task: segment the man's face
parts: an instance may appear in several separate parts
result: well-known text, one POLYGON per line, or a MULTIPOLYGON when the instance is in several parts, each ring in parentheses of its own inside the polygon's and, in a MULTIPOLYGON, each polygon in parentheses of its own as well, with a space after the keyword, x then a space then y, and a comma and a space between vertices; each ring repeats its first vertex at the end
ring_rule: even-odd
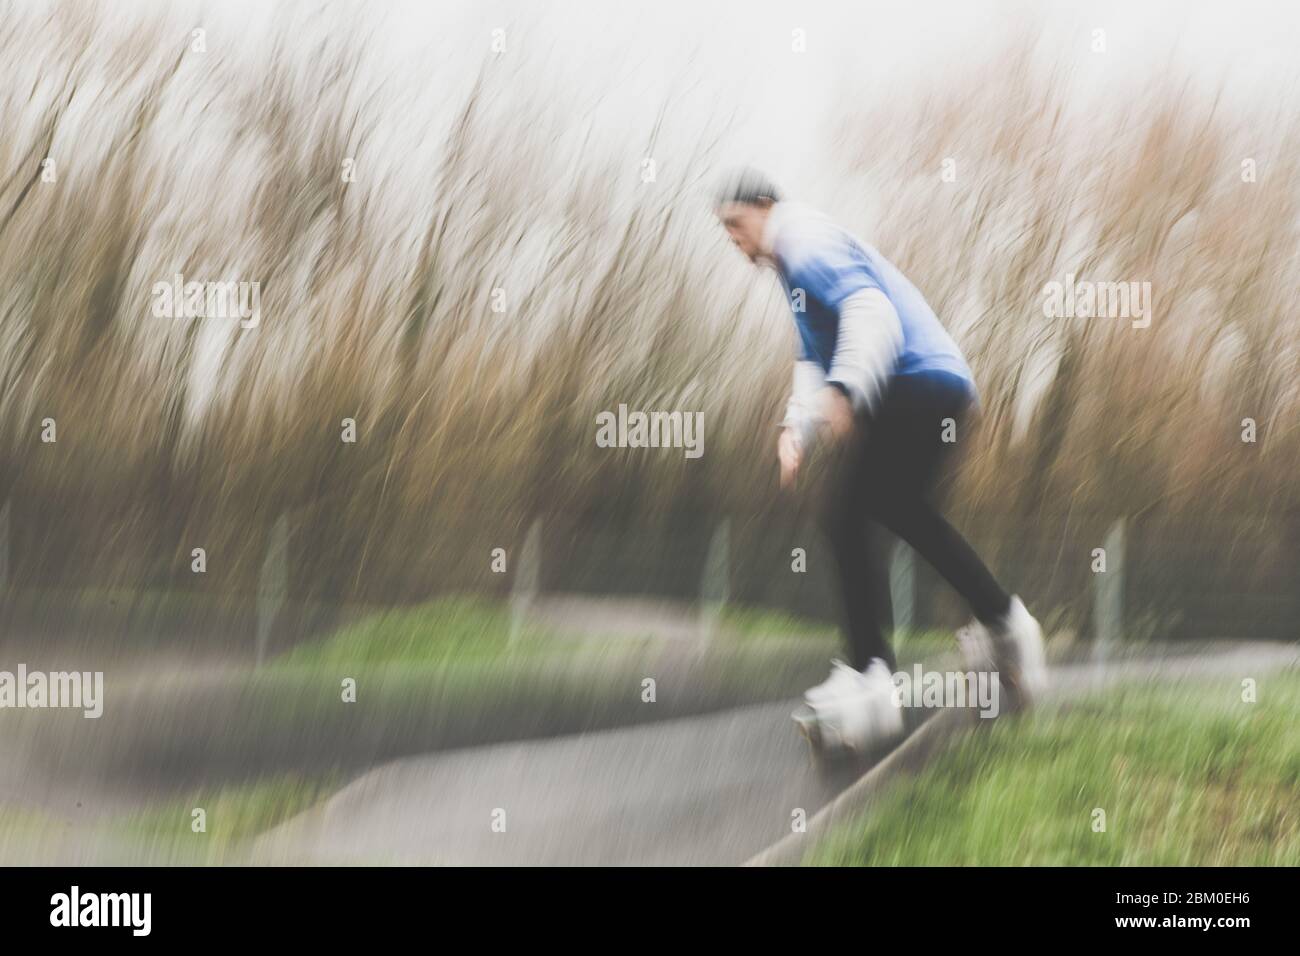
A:
POLYGON ((717 213, 720 221, 734 244, 752 262, 756 262, 762 253, 762 238, 771 208, 770 201, 761 205, 736 202, 728 202, 719 207, 717 213))

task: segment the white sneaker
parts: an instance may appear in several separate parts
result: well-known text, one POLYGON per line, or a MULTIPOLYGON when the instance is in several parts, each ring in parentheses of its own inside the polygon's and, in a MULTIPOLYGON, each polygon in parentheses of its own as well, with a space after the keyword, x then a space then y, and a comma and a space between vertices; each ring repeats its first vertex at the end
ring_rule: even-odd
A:
POLYGON ((1008 710, 1020 709, 1030 704, 1034 696, 1047 688, 1048 681, 1043 638, 1039 624, 1029 613, 1020 598, 1013 596, 1011 606, 1004 619, 991 629, 975 620, 957 631, 957 639, 968 667, 973 670, 998 673, 1000 684, 1008 696, 1008 710))
POLYGON ((1048 682, 1044 643, 1040 625, 1028 611, 1019 597, 1013 597, 1009 611, 1003 620, 989 630, 994 664, 1003 686, 1012 696, 1012 707, 1025 706, 1047 688, 1048 682))
POLYGON ((881 659, 873 659, 865 670, 860 673, 840 660, 833 661, 830 678, 805 693, 805 704, 811 710, 822 740, 828 747, 864 751, 902 735, 904 727, 903 715, 888 666, 881 659))
POLYGON ((830 676, 821 683, 809 689, 804 696, 805 701, 811 705, 817 702, 834 699, 852 693, 861 683, 864 675, 840 659, 832 659, 830 676))

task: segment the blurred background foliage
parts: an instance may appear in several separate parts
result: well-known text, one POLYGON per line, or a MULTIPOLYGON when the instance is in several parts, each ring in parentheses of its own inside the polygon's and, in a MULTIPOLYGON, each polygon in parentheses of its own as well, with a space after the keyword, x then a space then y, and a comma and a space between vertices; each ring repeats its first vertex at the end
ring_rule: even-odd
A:
MULTIPOLYGON (((58 2, 37 18, 6 9, 0 39, 0 504, 9 501, 8 590, 182 591, 217 608, 256 595, 273 526, 290 516, 290 593, 300 602, 392 604, 458 591, 504 593, 512 575, 491 573, 491 549, 515 553, 535 519, 544 519, 544 587, 695 596, 714 528, 731 520, 731 596, 745 602, 825 611, 826 564, 809 523, 816 491, 784 501, 776 490, 774 442, 793 355, 793 331, 776 280, 741 261, 711 218, 708 197, 730 129, 725 115, 676 91, 646 128, 613 132, 601 125, 598 90, 578 93, 526 55, 475 62, 470 82, 415 91, 437 103, 438 123, 421 127, 365 65, 376 53, 362 32, 316 30, 288 13, 258 71, 217 53, 187 56, 188 32, 161 15, 112 40, 96 25, 102 9, 58 2), (594 416, 618 408, 703 411, 705 456, 689 461, 678 451, 597 448, 594 416), (179 272, 188 280, 260 282, 261 324, 154 318, 150 288, 179 272), (809 575, 790 574, 790 548, 810 549, 809 575), (208 553, 206 574, 189 570, 194 547, 208 553), (57 182, 41 181, 44 158, 57 159, 57 182), (57 443, 40 441, 45 418, 57 421, 57 443), (356 444, 339 439, 347 418, 357 421, 356 444), (655 182, 642 182, 643 157, 655 157, 655 182)), ((1029 36, 900 95, 843 98, 826 130, 824 185, 813 198, 906 270, 968 352, 981 390, 981 415, 950 493, 951 514, 1015 588, 1064 627, 1087 626, 1091 553, 1117 518, 1129 521, 1128 601, 1162 633, 1294 637, 1300 602, 1298 238, 1300 113, 1230 110, 1173 75, 1102 102, 1082 100, 1029 36), (1144 330, 1122 319, 1045 319, 1041 288, 1070 272, 1081 280, 1151 282, 1155 320, 1144 330), (1258 442, 1241 441, 1245 417, 1257 422, 1258 442), (956 182, 940 180, 943 159, 956 159, 956 182)), ((932 579, 923 579, 925 619, 955 620, 958 608, 932 579)))

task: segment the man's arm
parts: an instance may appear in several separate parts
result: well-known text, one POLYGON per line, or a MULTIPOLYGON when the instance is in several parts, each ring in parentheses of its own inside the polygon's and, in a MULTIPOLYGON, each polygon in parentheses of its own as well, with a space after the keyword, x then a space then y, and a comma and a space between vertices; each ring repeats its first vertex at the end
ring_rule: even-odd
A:
POLYGON ((845 240, 839 232, 815 233, 784 253, 789 271, 787 281, 836 311, 839 319, 837 337, 826 380, 828 385, 817 404, 834 432, 841 435, 851 428, 854 414, 867 414, 875 409, 896 366, 904 340, 899 315, 855 245, 845 240))
POLYGON ((874 411, 878 404, 896 364, 903 342, 901 322, 893 305, 883 292, 875 288, 867 288, 851 294, 840 305, 836 347, 825 383, 839 386, 848 397, 854 412, 860 415, 874 411))
MULTIPOLYGON (((814 360, 800 359, 795 366, 792 392, 782 425, 792 430, 804 449, 811 445, 821 422, 829 419, 826 403, 844 400, 839 396, 825 393, 827 386, 837 387, 847 399, 853 413, 859 415, 871 413, 878 404, 896 364, 903 341, 901 323, 894 307, 886 295, 877 288, 866 288, 849 295, 840 305, 837 338, 829 375, 814 360)), ((842 427, 847 430, 852 424, 846 411, 842 427)))
POLYGON ((794 366, 792 390, 781 426, 792 430, 804 447, 811 444, 820 415, 817 397, 825 384, 825 376, 820 365, 816 361, 800 358, 794 366))

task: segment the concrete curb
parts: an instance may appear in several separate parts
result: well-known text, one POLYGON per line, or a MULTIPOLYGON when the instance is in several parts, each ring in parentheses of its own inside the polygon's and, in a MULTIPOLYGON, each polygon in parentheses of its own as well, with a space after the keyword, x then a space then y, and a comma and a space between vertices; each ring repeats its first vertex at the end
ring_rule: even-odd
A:
POLYGON ((936 755, 965 733, 977 729, 979 719, 971 710, 946 710, 924 723, 901 744, 809 820, 806 833, 792 833, 746 862, 743 866, 794 866, 800 864, 812 841, 820 835, 828 833, 837 825, 856 816, 871 806, 881 793, 901 775, 917 773, 936 755))

